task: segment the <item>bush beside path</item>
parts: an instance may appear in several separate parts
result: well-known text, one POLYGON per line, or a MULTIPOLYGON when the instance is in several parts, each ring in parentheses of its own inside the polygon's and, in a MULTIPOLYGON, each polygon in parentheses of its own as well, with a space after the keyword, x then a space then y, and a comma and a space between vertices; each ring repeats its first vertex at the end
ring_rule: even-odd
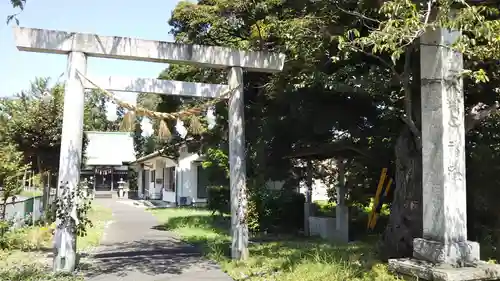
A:
MULTIPOLYGON (((19 281, 71 281, 84 280, 79 276, 70 275, 68 276, 51 274, 52 258, 52 244, 53 232, 55 225, 51 225, 33 226, 25 227, 7 232, 2 241, 4 250, 0 250, 0 280, 19 281)), ((77 244, 78 253, 86 252, 99 245, 105 228, 106 222, 110 220, 112 215, 111 210, 93 202, 92 208, 89 213, 89 217, 93 223, 93 227, 89 228, 86 237, 78 237, 77 244)))

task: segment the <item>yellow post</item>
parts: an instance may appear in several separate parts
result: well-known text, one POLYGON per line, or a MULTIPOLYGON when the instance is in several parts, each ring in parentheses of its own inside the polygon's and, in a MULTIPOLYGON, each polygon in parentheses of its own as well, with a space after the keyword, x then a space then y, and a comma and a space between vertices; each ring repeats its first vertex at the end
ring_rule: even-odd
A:
POLYGON ((372 206, 372 210, 370 214, 367 227, 370 228, 371 223, 372 219, 373 219, 377 204, 378 204, 378 199, 380 195, 383 185, 385 181, 387 170, 387 168, 383 168, 381 174, 377 188, 376 193, 374 200, 374 205, 372 206))
MULTIPOLYGON (((378 219, 379 215, 376 211, 376 205, 375 207, 375 211, 372 219, 371 220, 370 229, 373 229, 375 226, 378 219)), ((389 178, 389 180, 386 187, 384 194, 384 198, 385 197, 387 196, 389 191, 392 184, 392 178, 389 178)))
POLYGON ((385 191, 384 196, 384 197, 387 196, 390 190, 392 183, 393 179, 392 181, 392 178, 390 178, 385 191))

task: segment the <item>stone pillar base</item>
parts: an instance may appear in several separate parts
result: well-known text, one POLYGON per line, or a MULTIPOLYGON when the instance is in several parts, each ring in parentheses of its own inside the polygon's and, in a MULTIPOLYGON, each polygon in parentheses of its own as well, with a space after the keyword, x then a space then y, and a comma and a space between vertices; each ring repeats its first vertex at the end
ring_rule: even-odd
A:
POLYGON ((413 241, 413 258, 437 264, 445 264, 463 266, 467 264, 472 264, 480 260, 480 252, 479 243, 470 241, 468 241, 446 244, 421 238, 415 238, 413 241))
POLYGON ((442 281, 468 281, 491 280, 500 280, 500 265, 487 263, 483 261, 478 261, 474 266, 462 267, 454 267, 444 264, 438 265, 427 262, 414 259, 389 259, 388 266, 389 270, 396 273, 407 276, 419 279, 419 280, 442 281))

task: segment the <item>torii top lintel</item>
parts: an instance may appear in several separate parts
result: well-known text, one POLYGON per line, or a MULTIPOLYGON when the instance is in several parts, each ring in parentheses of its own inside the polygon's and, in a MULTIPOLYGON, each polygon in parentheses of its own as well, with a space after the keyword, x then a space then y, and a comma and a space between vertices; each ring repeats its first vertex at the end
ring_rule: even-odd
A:
POLYGON ((150 40, 122 37, 60 31, 20 27, 15 26, 14 30, 15 40, 17 48, 22 51, 46 53, 65 54, 72 52, 81 52, 91 57, 96 57, 164 63, 191 64, 208 67, 216 68, 241 67, 249 71, 262 72, 278 72, 282 70, 285 60, 285 55, 280 53, 245 51, 222 47, 214 46, 192 45, 150 40))

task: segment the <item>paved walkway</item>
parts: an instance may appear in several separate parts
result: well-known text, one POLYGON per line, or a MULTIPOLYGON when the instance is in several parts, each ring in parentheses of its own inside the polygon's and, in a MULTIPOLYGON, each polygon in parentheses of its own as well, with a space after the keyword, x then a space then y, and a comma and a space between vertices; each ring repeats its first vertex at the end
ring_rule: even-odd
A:
POLYGON ((229 276, 222 272, 216 264, 204 259, 194 247, 184 244, 176 239, 170 232, 152 229, 159 224, 155 217, 147 211, 129 204, 120 203, 112 199, 101 199, 97 202, 113 210, 113 220, 106 230, 101 245, 89 257, 82 260, 82 271, 89 281, 105 280, 110 281, 161 281, 174 280, 179 281, 212 280, 228 281, 232 280, 229 276))

